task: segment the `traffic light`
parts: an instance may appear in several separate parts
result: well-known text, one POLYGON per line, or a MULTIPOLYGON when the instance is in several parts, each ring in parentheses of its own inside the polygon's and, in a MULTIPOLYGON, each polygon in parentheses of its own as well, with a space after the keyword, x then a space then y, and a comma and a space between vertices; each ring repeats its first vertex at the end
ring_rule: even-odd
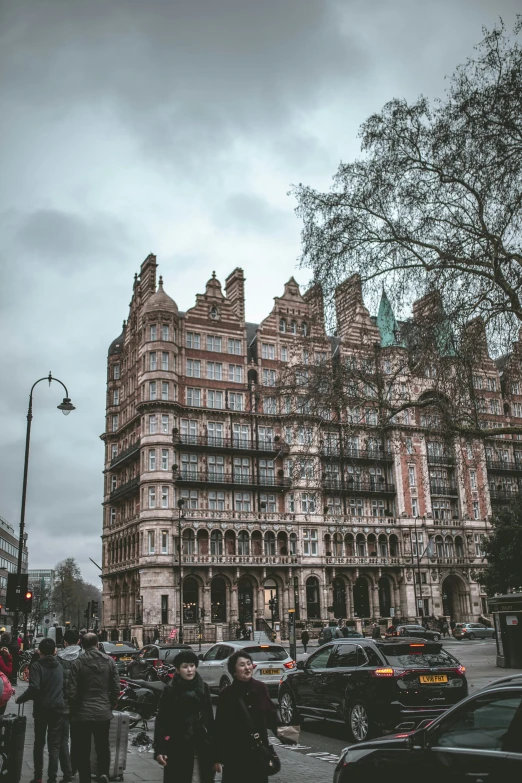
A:
POLYGON ((88 602, 87 608, 84 613, 84 618, 88 621, 90 620, 91 616, 91 602, 88 602))
POLYGON ((31 590, 27 590, 24 595, 23 602, 23 612, 28 614, 31 612, 32 608, 33 593, 31 590))
POLYGON ((98 602, 96 601, 92 601, 91 604, 91 617, 95 618, 98 617, 98 602))

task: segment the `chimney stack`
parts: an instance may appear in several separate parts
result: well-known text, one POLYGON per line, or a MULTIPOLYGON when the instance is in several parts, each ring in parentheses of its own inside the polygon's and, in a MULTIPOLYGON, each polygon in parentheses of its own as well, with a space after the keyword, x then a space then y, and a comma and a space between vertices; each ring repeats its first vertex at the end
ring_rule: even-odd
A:
POLYGON ((243 269, 237 268, 226 278, 225 285, 225 290, 227 299, 231 304, 234 312, 243 324, 245 321, 245 281, 243 269))

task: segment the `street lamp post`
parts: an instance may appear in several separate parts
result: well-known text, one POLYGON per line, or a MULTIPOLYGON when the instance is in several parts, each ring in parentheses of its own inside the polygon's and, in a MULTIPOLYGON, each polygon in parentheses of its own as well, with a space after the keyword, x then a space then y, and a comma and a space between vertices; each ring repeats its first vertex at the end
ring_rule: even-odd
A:
POLYGON ((185 499, 181 498, 177 501, 179 514, 178 515, 178 547, 179 569, 179 595, 180 617, 179 632, 178 637, 180 645, 183 643, 183 591, 182 568, 182 530, 181 526, 184 515, 183 511, 185 503, 185 499))
MULTIPOLYGON (((61 385, 65 391, 65 396, 61 404, 56 407, 65 415, 67 415, 76 408, 73 406, 69 397, 67 388, 63 382, 56 378, 49 372, 48 376, 41 378, 34 383, 30 391, 28 408, 24 464, 20 525, 17 570, 17 594, 20 589, 20 577, 22 573, 22 567, 24 540, 26 499, 30 443, 31 425, 33 417, 32 412, 33 396, 33 392, 37 384, 43 381, 48 381, 50 387, 52 381, 55 381, 61 385)), ((17 601, 15 611, 12 631, 14 635, 18 630, 19 610, 17 601)))

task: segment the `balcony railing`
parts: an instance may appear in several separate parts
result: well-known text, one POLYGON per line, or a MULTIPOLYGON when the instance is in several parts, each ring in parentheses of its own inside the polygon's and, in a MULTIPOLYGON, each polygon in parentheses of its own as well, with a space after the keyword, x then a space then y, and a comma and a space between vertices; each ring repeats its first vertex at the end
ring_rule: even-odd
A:
POLYGON ((428 464, 433 465, 455 465, 455 457, 450 455, 436 455, 428 453, 427 456, 427 460, 428 464))
POLYGON ((363 449, 351 447, 344 447, 342 454, 339 445, 323 444, 321 447, 321 455, 324 457, 334 457, 349 461, 372 462, 393 462, 393 455, 391 451, 379 449, 363 449))
POLYGON ((114 500, 138 488, 140 480, 138 476, 125 483, 121 485, 115 489, 110 493, 110 501, 114 500))
POLYGON ((450 496, 454 497, 458 496, 458 489, 455 485, 442 483, 434 483, 430 482, 430 491, 432 495, 446 496, 450 496))
POLYGON ((275 565, 287 565, 298 564, 300 560, 299 556, 286 555, 208 555, 198 554, 182 555, 182 563, 185 565, 196 565, 201 564, 205 565, 220 564, 255 565, 265 566, 270 564, 275 565))
POLYGON ((382 476, 382 481, 354 480, 349 478, 345 480, 344 485, 339 478, 327 477, 323 479, 323 486, 326 491, 335 491, 340 493, 357 494, 396 495, 396 490, 394 484, 388 481, 387 483, 382 476))
POLYGON ((254 488, 265 487, 275 489, 284 489, 290 487, 291 481, 289 478, 266 475, 255 476, 251 474, 247 475, 243 475, 219 473, 213 473, 206 471, 189 471, 182 471, 175 479, 178 484, 195 484, 193 485, 207 484, 217 486, 226 486, 233 485, 237 488, 254 488))
POLYGON ((486 459, 486 465, 488 470, 495 472, 511 472, 522 473, 522 463, 516 462, 502 461, 486 459))
POLYGON ((517 499, 520 495, 520 490, 515 488, 511 489, 510 488, 502 489, 494 489, 490 488, 490 497, 492 501, 503 502, 508 502, 517 499))
POLYGON ((138 454, 140 447, 140 439, 138 439, 127 448, 118 454, 111 460, 110 467, 113 468, 121 463, 122 463, 136 454, 138 454))
POLYGON ((392 557, 370 556, 326 556, 325 560, 327 564, 332 565, 336 564, 343 565, 373 565, 377 566, 386 565, 400 565, 412 563, 411 557, 392 557))
POLYGON ((249 439, 211 435, 190 435, 178 434, 174 437, 175 443, 188 450, 214 449, 231 452, 239 451, 243 453, 253 452, 258 453, 269 454, 274 457, 280 454, 286 454, 289 450, 288 444, 282 441, 273 441, 249 439))

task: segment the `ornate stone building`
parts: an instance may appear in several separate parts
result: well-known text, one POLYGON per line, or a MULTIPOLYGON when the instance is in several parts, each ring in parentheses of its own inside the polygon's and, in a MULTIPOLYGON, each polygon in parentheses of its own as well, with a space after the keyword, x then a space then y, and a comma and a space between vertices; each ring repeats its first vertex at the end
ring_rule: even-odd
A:
MULTIPOLYGON (((394 380, 394 387, 417 400, 434 388, 429 366, 418 376, 396 368, 408 351, 385 295, 376 318, 370 316, 362 300, 360 280, 352 278, 337 288, 335 338, 325 333, 321 292, 315 287, 302 294, 291 277, 267 318, 259 325, 245 322, 244 271, 235 268, 222 286, 213 274, 193 308, 184 314, 156 281, 156 257, 150 254, 135 279, 128 320, 109 348, 105 442, 103 544, 103 625, 113 637, 139 636, 159 626, 165 633, 180 621, 180 580, 183 592, 185 639, 194 639, 202 611, 207 639, 232 633, 238 621, 258 625, 262 618, 284 622, 291 608, 299 620, 317 624, 333 616, 363 622, 373 618, 443 616, 471 622, 488 610, 477 577, 484 564, 482 544, 494 506, 517 493, 522 470, 522 445, 511 436, 470 439, 443 436, 428 408, 401 409, 384 438, 379 434, 376 395, 368 388, 364 406, 330 405, 327 392, 312 409, 305 392, 316 367, 361 367, 375 363, 394 380), (293 370, 294 389, 280 382, 293 370), (179 566, 179 527, 182 531, 181 574, 179 566)), ((489 358, 480 324, 475 324, 479 363, 472 372, 484 426, 496 427, 522 415, 522 385, 517 384, 520 344, 500 368, 489 358)), ((422 321, 430 297, 415 303, 412 320, 422 321)))

